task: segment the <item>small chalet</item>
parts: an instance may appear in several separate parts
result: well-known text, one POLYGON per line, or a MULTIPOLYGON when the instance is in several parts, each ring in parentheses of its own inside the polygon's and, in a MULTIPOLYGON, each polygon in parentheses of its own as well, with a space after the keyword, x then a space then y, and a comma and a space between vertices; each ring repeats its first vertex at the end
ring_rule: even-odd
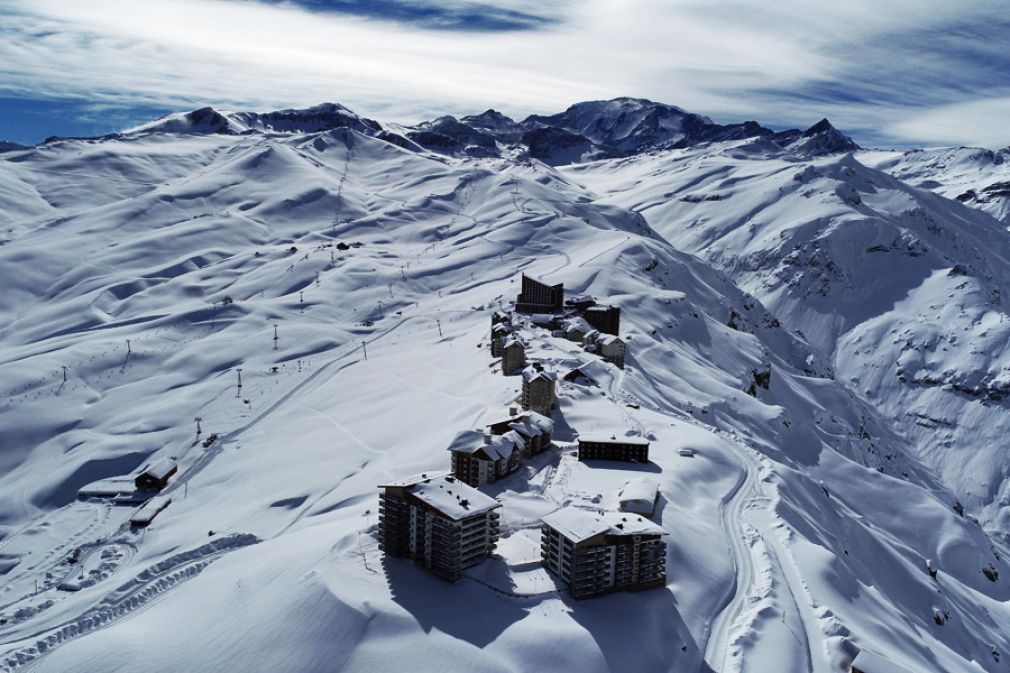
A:
POLYGON ((381 485, 379 512, 379 547, 385 554, 396 557, 411 558, 434 574, 450 581, 459 580, 463 570, 481 562, 493 552, 499 537, 500 502, 450 476, 421 476, 381 485))
POLYGON ((580 364, 575 368, 566 373, 562 378, 566 381, 586 386, 600 386, 613 378, 611 374, 604 365, 595 359, 588 359, 587 361, 580 364))
POLYGON ((451 472, 454 477, 472 486, 495 482, 518 469, 526 449, 525 441, 515 430, 509 430, 499 435, 486 434, 476 431, 466 431, 458 433, 448 448, 451 454, 451 472))
POLYGON ((521 399, 521 405, 524 409, 534 411, 545 416, 549 416, 556 405, 557 400, 555 375, 544 371, 542 366, 537 362, 523 370, 522 375, 523 379, 521 399))
POLYGON ((645 463, 649 462, 649 449, 650 443, 646 440, 636 437, 624 437, 618 438, 613 435, 607 437, 579 437, 578 460, 606 460, 645 463))
POLYGON ((502 371, 503 375, 512 375, 522 370, 526 366, 525 346, 521 340, 514 335, 509 335, 505 340, 501 348, 502 356, 502 371))
POLYGON ((516 433, 523 439, 524 447, 523 457, 529 457, 547 450, 550 446, 553 429, 553 421, 549 418, 534 411, 528 411, 520 414, 512 413, 509 418, 488 425, 488 432, 493 435, 504 435, 511 431, 516 433))
POLYGON ((516 297, 515 310, 521 313, 559 313, 563 310, 564 296, 563 284, 549 285, 538 280, 523 274, 521 278, 521 293, 516 297))
POLYGON ((619 506, 621 511, 637 513, 650 518, 654 513, 658 496, 658 483, 653 479, 645 477, 640 477, 628 480, 618 493, 619 506))
POLYGON ((585 319, 579 316, 575 316, 566 320, 562 323, 562 330, 566 339, 573 342, 582 343, 586 334, 593 329, 585 319))
POLYGON ((623 370, 625 364, 625 342, 617 336, 606 334, 602 334, 596 339, 597 351, 602 358, 606 361, 616 365, 623 370))
POLYGON ((145 491, 160 491, 167 485, 169 480, 178 470, 178 464, 173 460, 164 458, 151 465, 139 475, 135 479, 135 485, 138 490, 145 491))
POLYGON ((542 518, 541 558, 543 566, 561 578, 567 585, 572 596, 579 599, 620 590, 638 590, 666 586, 666 545, 663 539, 665 531, 654 523, 636 514, 617 512, 592 512, 571 507, 566 507, 542 518))

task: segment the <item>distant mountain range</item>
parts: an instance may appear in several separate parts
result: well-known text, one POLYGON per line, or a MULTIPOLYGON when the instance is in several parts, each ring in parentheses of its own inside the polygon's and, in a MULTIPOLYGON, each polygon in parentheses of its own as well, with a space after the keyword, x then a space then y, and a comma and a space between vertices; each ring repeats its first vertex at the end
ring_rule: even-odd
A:
POLYGON ((626 98, 578 103, 553 116, 532 115, 519 122, 495 110, 458 118, 448 115, 409 126, 391 125, 387 128, 336 103, 327 103, 304 109, 289 109, 271 112, 221 112, 209 107, 169 115, 112 136, 159 133, 230 134, 316 132, 345 127, 417 151, 426 150, 454 157, 486 158, 490 157, 531 158, 552 165, 563 165, 591 160, 630 156, 652 151, 690 147, 713 142, 751 138, 766 139, 800 156, 816 156, 860 150, 858 145, 824 119, 804 131, 797 129, 774 131, 753 121, 723 125, 678 107, 642 99, 626 98))

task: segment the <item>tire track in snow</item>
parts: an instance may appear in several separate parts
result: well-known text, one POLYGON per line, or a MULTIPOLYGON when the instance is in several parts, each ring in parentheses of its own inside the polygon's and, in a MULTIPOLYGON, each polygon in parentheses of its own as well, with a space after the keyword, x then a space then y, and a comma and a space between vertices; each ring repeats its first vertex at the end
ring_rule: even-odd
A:
POLYGON ((36 668, 40 659, 58 647, 79 637, 106 628, 146 607, 183 582, 198 575, 213 562, 230 552, 260 542, 256 536, 249 534, 234 534, 220 538, 189 551, 168 558, 149 567, 105 597, 101 602, 73 619, 22 637, 19 642, 35 639, 35 643, 25 644, 3 654, 0 663, 2 673, 12 673, 19 670, 30 671, 36 668))

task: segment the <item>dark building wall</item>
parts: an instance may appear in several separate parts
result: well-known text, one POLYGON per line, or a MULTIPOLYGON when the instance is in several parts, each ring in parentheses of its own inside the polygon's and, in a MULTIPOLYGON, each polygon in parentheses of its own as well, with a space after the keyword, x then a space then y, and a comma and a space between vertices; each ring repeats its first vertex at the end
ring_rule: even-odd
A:
POLYGON ((618 335, 620 326, 620 309, 614 306, 606 307, 595 306, 585 311, 584 316, 587 322, 594 328, 603 333, 614 335, 618 335))
POLYGON ((604 460, 648 462, 649 444, 624 443, 619 441, 610 442, 589 441, 579 439, 578 460, 604 460))
POLYGON ((553 313, 562 312, 564 296, 563 284, 549 286, 524 275, 521 279, 521 291, 516 300, 515 311, 536 313, 538 312, 553 313))

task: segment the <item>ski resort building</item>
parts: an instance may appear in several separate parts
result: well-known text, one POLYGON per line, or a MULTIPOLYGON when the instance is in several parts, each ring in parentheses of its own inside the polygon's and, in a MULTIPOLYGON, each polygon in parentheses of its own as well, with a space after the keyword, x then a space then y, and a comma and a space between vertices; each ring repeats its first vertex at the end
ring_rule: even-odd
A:
POLYGON ((619 507, 621 511, 637 513, 648 517, 653 517, 658 497, 658 484, 655 480, 645 477, 639 477, 627 481, 618 494, 619 507))
POLYGON ((578 460, 606 460, 645 463, 649 462, 649 449, 650 443, 646 440, 634 437, 593 437, 578 438, 578 460))
POLYGON ((502 357, 505 343, 511 334, 511 330, 507 323, 498 323, 493 326, 491 330, 490 343, 490 348, 492 357, 502 357))
POLYGON ((526 363, 525 350, 525 346, 521 340, 514 336, 509 336, 504 342, 501 350, 502 364, 502 372, 505 376, 514 374, 522 370, 526 363))
POLYGON ((623 340, 616 336, 608 334, 602 334, 596 339, 597 351, 602 358, 606 361, 616 365, 623 370, 625 364, 625 344, 623 340))
POLYGON ((564 336, 567 340, 579 343, 583 342, 585 335, 593 329, 585 319, 579 316, 575 316, 564 321, 562 328, 564 336))
POLYGON ((529 411, 521 414, 512 413, 509 418, 489 425, 488 432, 493 435, 505 435, 510 432, 515 432, 523 439, 525 447, 523 453, 524 458, 546 451, 551 445, 553 429, 553 421, 549 418, 534 411, 529 411))
POLYGON ((584 310, 583 315, 588 324, 602 333, 612 335, 618 335, 620 326, 620 310, 617 306, 599 305, 593 305, 584 310))
POLYGON ((163 458, 150 466, 135 478, 135 485, 138 490, 145 491, 160 491, 167 485, 170 477, 178 471, 178 464, 173 460, 167 458, 163 458))
POLYGON ((469 485, 476 486, 487 483, 492 483, 517 470, 527 449, 523 437, 513 430, 509 430, 499 435, 486 434, 475 431, 466 431, 458 433, 448 448, 451 454, 451 472, 452 476, 469 485))
POLYGON ((545 416, 549 416, 556 405, 557 400, 555 375, 547 372, 538 364, 533 364, 522 371, 523 378, 521 398, 521 405, 524 409, 534 411, 545 416))
POLYGON ((578 599, 619 590, 637 590, 666 586, 666 546, 663 538, 665 530, 637 514, 615 512, 595 513, 567 506, 542 518, 541 557, 543 566, 561 578, 567 585, 572 596, 578 599))
POLYGON ((379 548, 390 556, 413 559, 434 574, 450 581, 460 579, 463 570, 481 562, 494 550, 499 536, 499 502, 450 476, 421 477, 381 485, 379 512, 379 548))
POLYGON ((523 274, 521 278, 521 293, 516 297, 515 310, 521 313, 535 313, 548 314, 559 313, 563 310, 564 295, 563 284, 558 284, 551 286, 523 274))

